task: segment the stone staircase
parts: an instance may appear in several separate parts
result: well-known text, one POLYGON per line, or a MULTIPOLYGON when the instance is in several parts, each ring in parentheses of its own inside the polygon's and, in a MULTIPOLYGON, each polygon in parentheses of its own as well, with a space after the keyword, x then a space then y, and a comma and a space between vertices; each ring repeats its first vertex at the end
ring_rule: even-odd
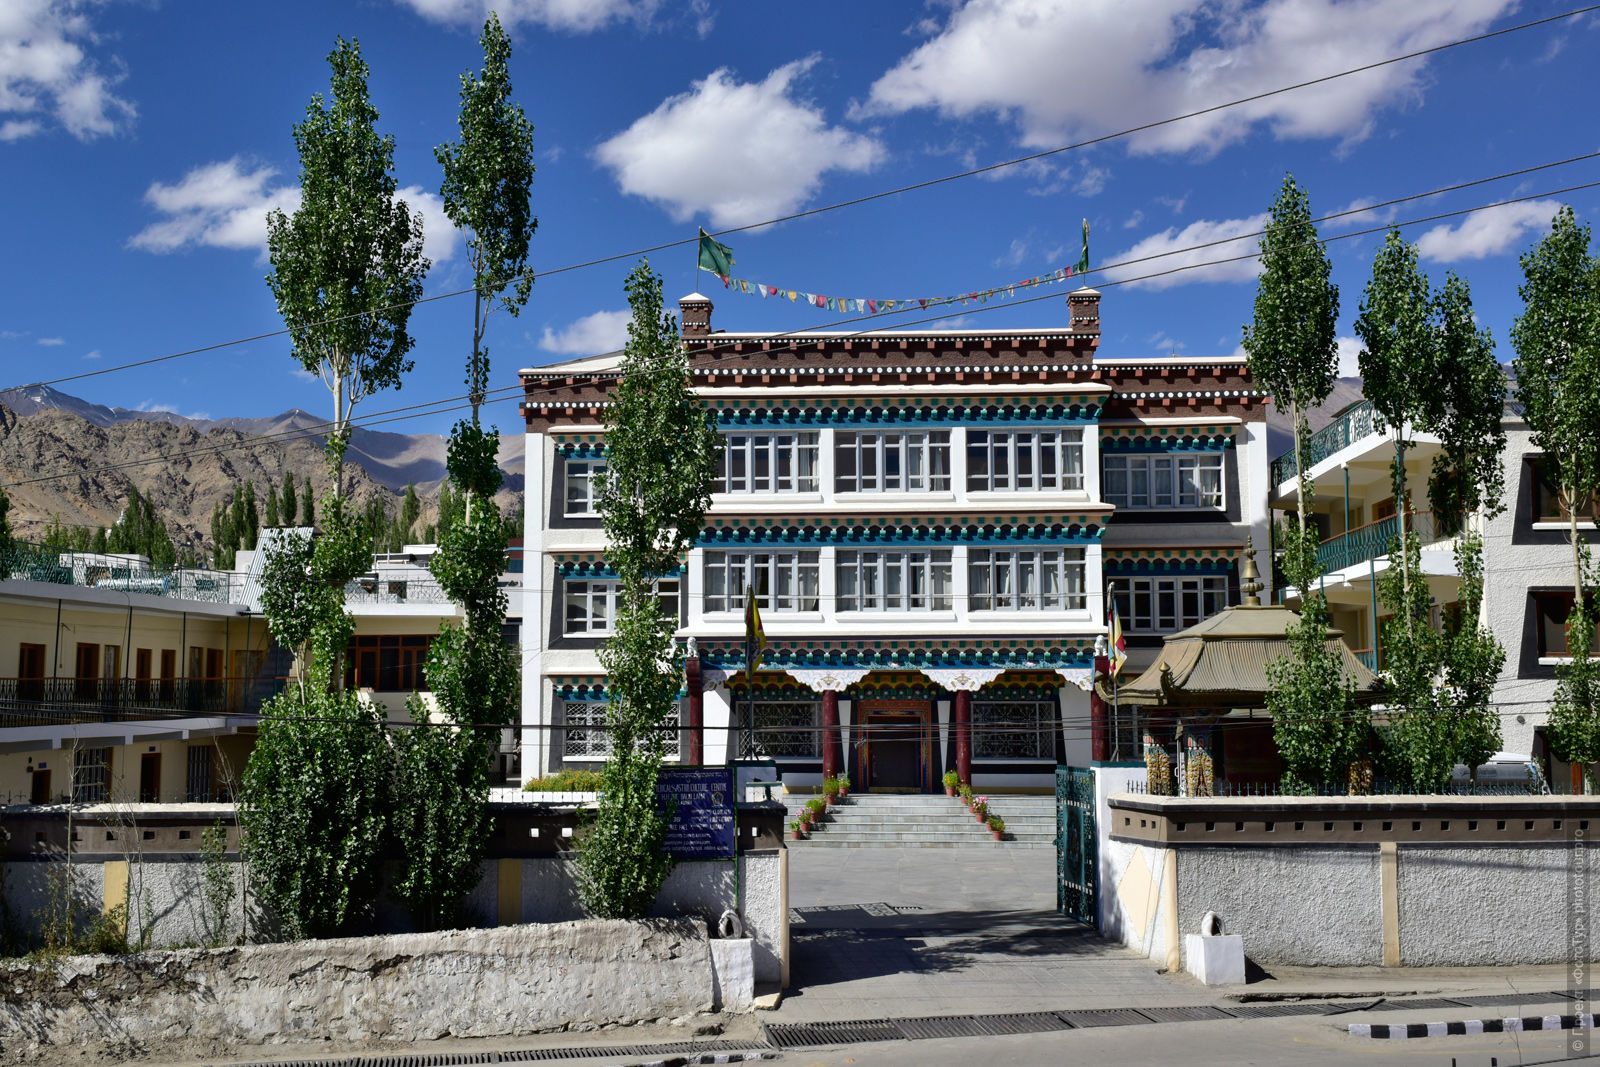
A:
MULTIPOLYGON (((997 843, 988 828, 979 824, 959 799, 938 795, 852 794, 846 801, 830 808, 826 820, 802 841, 787 840, 788 847, 905 847, 928 848, 969 847, 1015 848, 1055 848, 1055 799, 1050 796, 1003 796, 990 798, 990 812, 1006 821, 1006 840, 997 843)), ((786 821, 795 820, 810 795, 790 794, 783 798, 787 811, 786 821)))

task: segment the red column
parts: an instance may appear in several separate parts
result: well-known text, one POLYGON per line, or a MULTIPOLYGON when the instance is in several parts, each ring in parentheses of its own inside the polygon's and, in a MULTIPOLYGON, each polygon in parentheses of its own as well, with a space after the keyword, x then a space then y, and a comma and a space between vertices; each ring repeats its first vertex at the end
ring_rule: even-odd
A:
MULTIPOLYGON (((1108 761, 1110 757, 1110 736, 1108 706, 1100 695, 1097 684, 1090 692, 1092 759, 1096 761, 1108 761)), ((1094 678, 1096 682, 1103 676, 1109 676, 1110 665, 1109 656, 1099 656, 1094 658, 1094 678)))
POLYGON ((956 769, 961 782, 971 784, 971 692, 964 690, 959 690, 955 693, 954 716, 956 739, 956 769))
POLYGON ((841 760, 842 750, 837 692, 833 690, 825 690, 822 695, 822 724, 823 728, 822 747, 823 773, 824 777, 834 777, 841 773, 841 760))
POLYGON ((688 691, 688 763, 697 765, 704 763, 703 697, 701 661, 697 655, 686 660, 686 683, 688 691))

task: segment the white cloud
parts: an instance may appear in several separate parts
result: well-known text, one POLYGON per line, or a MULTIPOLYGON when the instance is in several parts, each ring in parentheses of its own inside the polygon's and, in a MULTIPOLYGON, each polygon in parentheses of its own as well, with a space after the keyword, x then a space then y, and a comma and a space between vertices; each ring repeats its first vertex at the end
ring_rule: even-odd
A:
POLYGON ((1136 209, 1123 224, 1123 228, 1129 229, 1138 227, 1142 222, 1144 218, 1144 213, 1140 210, 1136 209))
POLYGON ((1014 268, 1020 265, 1028 254, 1029 246, 1027 241, 1020 239, 1013 239, 1007 251, 993 260, 992 265, 996 267, 1014 268))
POLYGON ((1074 186, 1074 190, 1080 195, 1086 197, 1092 197, 1098 195, 1104 188, 1112 173, 1107 169, 1093 166, 1086 166, 1074 186))
MULTIPOLYGON (((990 115, 1015 124, 1025 146, 1051 146, 1209 107, 1480 32, 1517 0, 1416 0, 1401 5, 1382 0, 1271 0, 1257 5, 1199 0, 973 0, 951 12, 940 33, 917 47, 872 85, 866 108, 884 115, 928 107, 954 119, 990 115)), ((1264 124, 1277 138, 1360 138, 1368 133, 1382 110, 1418 103, 1427 84, 1427 62, 1415 61, 1377 69, 1147 131, 1131 139, 1132 150, 1212 153, 1264 124)))
POLYGON ((102 353, 97 348, 83 355, 82 359, 89 360, 98 360, 102 357, 102 353))
POLYGON ((103 66, 87 50, 99 41, 87 14, 93 5, 85 0, 8 0, 0 6, 0 116, 7 116, 0 124, 0 141, 13 141, 42 132, 52 121, 83 142, 117 132, 136 116, 134 104, 113 94, 112 87, 120 78, 114 56, 103 66))
MULTIPOLYGON (((495 11, 503 25, 509 28, 525 23, 551 29, 581 33, 595 31, 615 21, 648 22, 659 6, 659 0, 397 0, 401 4, 434 21, 457 24, 475 29, 482 26, 491 10, 495 11)), ((696 6, 693 10, 700 19, 705 17, 696 6)))
POLYGON ((297 366, 290 370, 291 376, 303 382, 320 382, 321 378, 316 374, 306 370, 304 367, 297 366))
MULTIPOLYGON (((276 169, 264 165, 250 168, 238 157, 193 168, 177 184, 152 183, 144 197, 147 204, 166 217, 138 232, 128 242, 130 247, 159 254, 196 246, 265 251, 267 235, 266 216, 273 207, 291 213, 299 208, 302 196, 297 186, 272 184, 276 169)), ((444 213, 441 198, 415 185, 399 190, 399 197, 424 217, 424 251, 435 263, 450 259, 459 243, 459 235, 444 213)))
POLYGON ((65 343, 63 338, 59 337, 39 337, 36 342, 39 345, 49 347, 61 346, 65 343))
POLYGON ((1384 208, 1375 210, 1370 207, 1374 202, 1371 198, 1360 197, 1332 214, 1340 216, 1330 220, 1328 225, 1333 228, 1350 228, 1386 225, 1396 217, 1399 205, 1390 205, 1384 208))
POLYGON ((1548 227, 1562 205, 1556 200, 1537 200, 1486 208, 1469 214, 1456 226, 1442 224, 1427 231, 1417 242, 1419 254, 1426 260, 1447 263, 1483 258, 1504 252, 1530 231, 1541 231, 1548 227))
POLYGON ((758 83, 741 83, 725 68, 713 72, 687 92, 672 97, 597 148, 596 159, 613 172, 622 191, 660 203, 678 223, 705 211, 716 228, 748 224, 792 212, 817 192, 823 175, 832 170, 867 171, 884 159, 883 145, 871 138, 828 125, 820 109, 792 95, 793 83, 815 64, 815 56, 779 67, 758 83))
POLYGON ((576 321, 559 332, 546 327, 539 342, 540 349, 565 354, 590 355, 619 350, 626 341, 631 315, 628 310, 595 312, 576 321))
POLYGON ((1359 338, 1344 336, 1336 337, 1337 353, 1337 376, 1343 378, 1360 376, 1359 363, 1359 355, 1363 346, 1359 338))
POLYGON ((1145 238, 1124 252, 1112 257, 1111 262, 1128 265, 1104 269, 1103 276, 1116 282, 1224 259, 1233 261, 1129 283, 1135 286, 1157 289, 1198 282, 1231 282, 1252 280, 1260 272, 1257 235, 1267 223, 1266 213, 1242 219, 1198 220, 1181 229, 1169 228, 1145 238))
POLYGON ((1174 214, 1182 214, 1188 198, 1189 194, 1185 193, 1183 197, 1175 197, 1163 195, 1156 197, 1156 201, 1164 206, 1168 207, 1174 214))

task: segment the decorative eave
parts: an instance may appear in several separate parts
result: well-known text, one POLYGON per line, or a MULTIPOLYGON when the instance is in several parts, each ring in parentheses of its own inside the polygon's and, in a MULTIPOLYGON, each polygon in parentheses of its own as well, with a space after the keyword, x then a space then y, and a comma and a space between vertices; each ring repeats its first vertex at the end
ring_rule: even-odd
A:
POLYGON ((1235 567, 1245 552, 1241 545, 1201 547, 1196 546, 1143 548, 1105 546, 1102 557, 1104 569, 1107 574, 1124 575, 1158 573, 1227 573, 1235 567))
POLYGON ((783 398, 721 399, 713 405, 719 426, 776 424, 789 425, 916 423, 925 425, 1052 424, 1079 424, 1095 422, 1104 398, 1094 394, 1067 395, 1024 398, 997 396, 950 397, 900 397, 788 399, 783 398))
POLYGON ((790 516, 740 517, 710 516, 702 530, 696 544, 707 547, 742 544, 847 544, 904 543, 942 544, 1007 543, 1084 543, 1100 539, 1110 509, 1090 513, 1016 516, 855 516, 799 517, 790 516))
MULTIPOLYGON (((872 668, 936 668, 985 667, 1045 669, 1080 668, 1093 664, 1093 636, 1044 638, 1034 637, 967 639, 910 639, 830 640, 807 637, 792 639, 773 636, 770 632, 762 666, 770 669, 839 667, 872 668)), ((728 639, 709 638, 698 641, 703 664, 730 671, 744 668, 744 646, 742 638, 728 639)), ((764 672, 757 672, 758 686, 764 672)))
POLYGON ((1189 425, 1138 426, 1134 425, 1102 426, 1099 437, 1101 452, 1138 452, 1217 451, 1233 446, 1238 428, 1237 424, 1196 424, 1189 425))

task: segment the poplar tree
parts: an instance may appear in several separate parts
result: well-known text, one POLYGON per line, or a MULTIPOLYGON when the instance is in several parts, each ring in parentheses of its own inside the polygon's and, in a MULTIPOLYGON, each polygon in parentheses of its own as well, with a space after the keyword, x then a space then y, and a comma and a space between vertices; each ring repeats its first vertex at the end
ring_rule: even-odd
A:
POLYGON ((1282 530, 1284 574, 1301 595, 1301 618, 1287 631, 1288 654, 1268 666, 1268 708, 1272 716, 1275 739, 1285 767, 1284 788, 1299 792, 1344 779, 1363 752, 1367 731, 1365 713, 1355 707, 1352 681, 1344 675, 1338 650, 1329 643, 1329 617, 1325 599, 1316 586, 1318 537, 1308 518, 1312 493, 1308 413, 1331 394, 1337 367, 1336 323, 1339 304, 1338 288, 1331 280, 1331 265, 1312 220, 1307 194, 1287 174, 1260 242, 1262 264, 1252 322, 1244 327, 1243 342, 1252 379, 1268 389, 1276 406, 1291 417, 1297 466, 1297 522, 1292 530, 1282 530))
MULTIPOLYGON (((1525 309, 1512 326, 1517 397, 1536 448, 1542 453, 1542 474, 1554 485, 1567 519, 1572 555, 1573 601, 1566 626, 1569 661, 1557 668, 1558 686, 1547 726, 1552 753, 1571 763, 1589 765, 1600 759, 1600 668, 1592 654, 1598 611, 1590 588, 1597 579, 1578 525, 1581 511, 1592 509, 1600 483, 1600 264, 1590 252, 1590 228, 1579 224, 1571 208, 1563 206, 1553 221, 1551 232, 1520 260, 1525 279, 1519 290, 1525 309)), ((1591 792, 1598 787, 1591 771, 1587 781, 1591 792)))
POLYGON ((280 526, 278 486, 269 482, 263 524, 270 529, 280 526))
POLYGON ((606 409, 606 464, 598 480, 597 497, 607 541, 606 560, 620 577, 615 633, 599 654, 607 673, 606 726, 611 750, 603 770, 599 810, 579 841, 580 893, 586 908, 601 918, 638 918, 648 911, 673 864, 663 848, 668 816, 656 808, 655 785, 667 738, 662 728, 675 709, 684 659, 673 637, 678 620, 665 614, 652 584, 679 566, 697 538, 709 503, 717 444, 715 425, 691 391, 688 362, 674 317, 664 311, 660 279, 643 260, 626 281, 632 317, 618 381, 606 409))
MULTIPOLYGON (((442 198, 447 216, 462 231, 474 279, 474 319, 465 375, 472 416, 455 424, 448 447, 446 470, 466 501, 465 514, 443 531, 431 567, 442 589, 464 612, 460 626, 444 625, 429 649, 428 677, 443 723, 423 728, 429 714, 418 700, 411 705, 419 727, 400 733, 395 742, 402 803, 395 814, 403 864, 395 887, 422 926, 433 928, 452 919, 479 878, 488 840, 488 768, 500 731, 517 714, 520 683, 518 657, 503 637, 507 600, 498 583, 505 566, 506 531, 492 497, 501 485, 497 431, 479 423, 491 367, 485 340, 490 312, 498 307, 515 317, 529 296, 532 279, 525 266, 534 225, 529 202, 533 165, 531 124, 511 97, 510 42, 492 13, 480 37, 485 60, 480 73, 461 75, 459 141, 437 147, 435 155, 443 170, 442 198)), ((398 524, 409 531, 421 511, 414 488, 409 486, 398 524)))
POLYGON ((282 508, 283 526, 294 526, 296 522, 297 503, 295 479, 292 471, 285 471, 282 492, 282 508))

